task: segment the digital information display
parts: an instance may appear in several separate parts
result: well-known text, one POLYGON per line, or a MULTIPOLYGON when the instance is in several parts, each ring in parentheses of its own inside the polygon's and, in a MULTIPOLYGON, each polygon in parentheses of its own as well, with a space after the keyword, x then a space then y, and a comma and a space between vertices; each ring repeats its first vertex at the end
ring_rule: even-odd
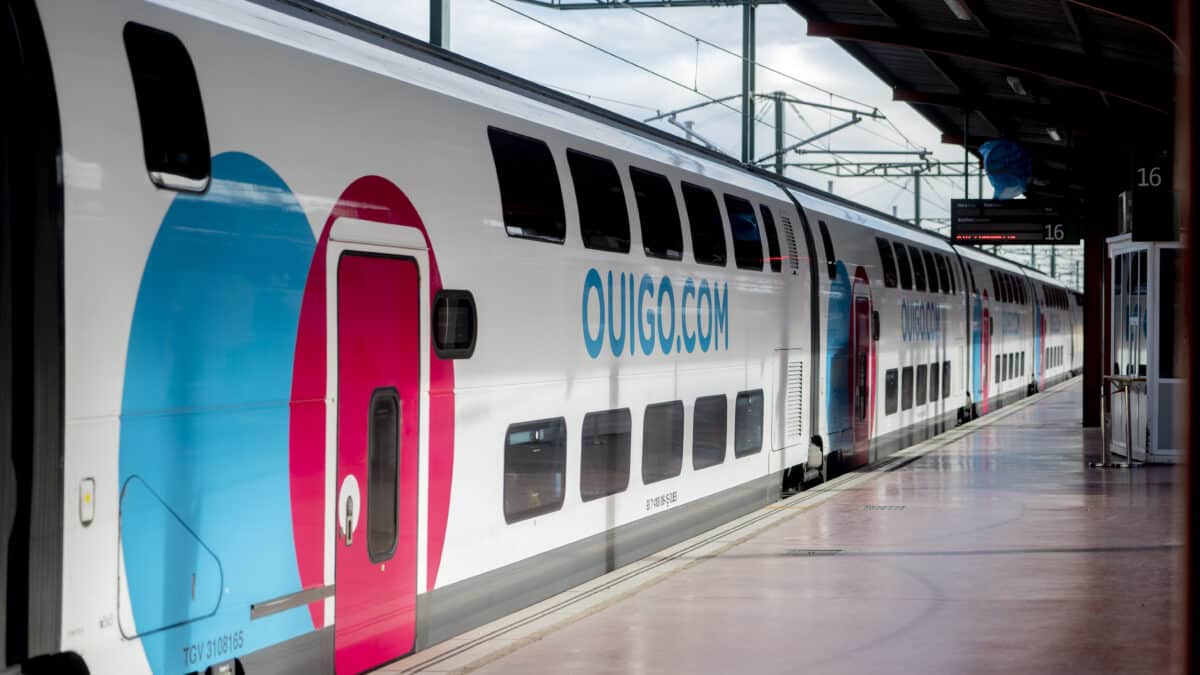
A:
POLYGON ((1078 226, 1074 219, 1065 217, 1055 206, 1042 204, 1032 200, 952 199, 951 204, 951 238, 954 243, 1000 245, 1076 245, 1081 238, 1078 226))

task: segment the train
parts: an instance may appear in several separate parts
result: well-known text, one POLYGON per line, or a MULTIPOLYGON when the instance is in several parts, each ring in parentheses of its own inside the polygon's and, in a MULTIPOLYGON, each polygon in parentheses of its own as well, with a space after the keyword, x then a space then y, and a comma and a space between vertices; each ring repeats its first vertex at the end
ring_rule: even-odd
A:
POLYGON ((853 470, 1063 381, 1082 369, 1082 296, 1044 274, 789 179, 747 165, 653 128, 307 0, 11 0, 0 33, 6 93, 0 275, 0 596, 0 667, 34 673, 362 673, 512 612, 845 471, 853 470))

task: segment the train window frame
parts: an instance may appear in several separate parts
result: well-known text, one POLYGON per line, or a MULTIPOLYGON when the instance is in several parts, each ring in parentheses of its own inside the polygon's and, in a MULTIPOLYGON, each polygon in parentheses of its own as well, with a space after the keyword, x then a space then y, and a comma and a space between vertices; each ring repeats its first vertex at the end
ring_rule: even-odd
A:
POLYGON ((909 253, 912 263, 914 282, 914 290, 921 292, 927 292, 928 288, 926 271, 922 255, 924 250, 911 245, 909 247, 909 253))
POLYGON ((925 263, 925 267, 927 272, 929 293, 942 293, 941 280, 936 265, 936 261, 933 253, 923 248, 921 252, 925 263))
POLYGON ((951 365, 951 361, 945 359, 942 363, 941 375, 942 379, 942 385, 941 390, 943 399, 948 398, 950 394, 950 390, 951 378, 950 373, 951 365))
POLYGON ((897 261, 900 281, 900 285, 903 290, 912 290, 913 286, 912 267, 910 261, 907 247, 902 242, 892 242, 897 261))
POLYGON ((169 190, 204 193, 211 185, 212 163, 211 148, 203 100, 194 63, 184 43, 174 34, 131 21, 124 24, 122 37, 132 80, 142 139, 143 161, 150 181, 157 186, 169 190))
POLYGON ((634 166, 629 166, 629 177, 635 200, 642 237, 643 251, 646 256, 660 259, 682 261, 684 253, 683 231, 678 201, 670 179, 665 175, 634 166))
POLYGON ((734 458, 739 458, 759 453, 762 449, 763 439, 764 411, 764 394, 762 389, 739 391, 735 399, 734 422, 734 458))
POLYGON ((926 364, 918 364, 916 368, 915 399, 914 406, 921 406, 926 404, 928 396, 928 368, 926 364))
POLYGON ((735 266, 739 269, 755 271, 763 271, 764 263, 762 235, 753 206, 749 200, 723 192, 723 198, 727 217, 729 222, 735 262, 735 266))
POLYGON ((940 364, 936 362, 929 364, 928 385, 928 401, 932 403, 942 398, 940 394, 940 364))
POLYGON ((901 410, 909 410, 913 408, 914 370, 912 366, 906 366, 901 369, 901 410))
POLYGON ((954 286, 952 278, 952 274, 947 261, 944 255, 940 253, 935 253, 935 264, 937 268, 940 283, 944 294, 952 295, 955 294, 954 286))
POLYGON ((690 230, 693 259, 697 264, 726 267, 728 263, 728 252, 725 237, 725 226, 715 193, 711 189, 684 181, 680 185, 690 230))
MULTIPOLYGON (((433 337, 435 354, 441 359, 467 359, 473 356, 478 334, 478 316, 473 294, 466 290, 442 289, 435 296, 431 313, 431 330, 433 337), (448 312, 452 304, 457 304, 470 318, 470 336, 464 344, 457 335, 453 343, 449 342, 451 333, 449 320, 443 318, 442 312, 448 312)), ((453 328, 457 329, 459 319, 455 318, 453 328)))
POLYGON ((566 159, 574 190, 580 234, 584 248, 626 254, 630 252, 631 234, 628 209, 620 174, 614 162, 606 158, 571 148, 566 149, 566 159))
POLYGON ((818 225, 825 255, 827 276, 831 280, 835 280, 837 276, 837 259, 829 229, 824 220, 818 219, 818 225))
POLYGON ((898 409, 898 368, 893 368, 885 371, 885 415, 890 415, 896 413, 898 409))
POLYGON ((692 466, 697 471, 723 464, 727 453, 728 415, 727 395, 721 394, 695 398, 693 410, 692 466), (705 409, 702 414, 702 405, 705 409), (716 413, 719 406, 719 415, 716 413), (699 452, 703 448, 703 453, 699 452))
POLYGON ((782 273, 782 256, 779 238, 773 214, 768 206, 764 204, 759 204, 763 227, 767 240, 769 262, 771 271, 777 273, 782 273))
POLYGON ((398 540, 399 518, 399 469, 401 465, 403 448, 403 407, 398 390, 394 387, 381 387, 372 392, 369 404, 369 416, 367 448, 367 462, 366 547, 370 561, 378 564, 394 557, 398 540), (379 521, 386 515, 390 515, 390 519, 386 519, 379 521), (384 420, 382 426, 380 411, 384 420))
POLYGON ((897 287, 899 281, 898 276, 895 255, 890 242, 882 237, 875 237, 880 257, 884 283, 886 288, 893 288, 897 287))
POLYGON ((680 476, 682 469, 684 446, 684 429, 686 421, 684 405, 681 399, 647 405, 644 411, 643 422, 642 453, 641 471, 643 486, 680 476), (663 420, 670 426, 664 429, 663 420), (660 420, 660 411, 666 413, 660 420), (651 435, 661 436, 657 438, 651 435))
POLYGON ((565 500, 567 467, 567 449, 568 435, 565 418, 557 417, 509 424, 505 433, 504 470, 502 501, 502 507, 506 523, 511 524, 553 513, 561 509, 565 500), (534 451, 551 450, 555 456, 552 461, 557 462, 557 470, 548 475, 558 474, 556 481, 557 499, 537 506, 516 511, 509 511, 509 492, 511 485, 509 468, 511 464, 514 436, 531 433, 531 440, 519 445, 526 445, 536 439, 540 444, 551 429, 558 436, 546 442, 548 447, 534 451))
POLYGON ((628 489, 632 459, 632 416, 629 408, 619 408, 586 413, 581 424, 580 437, 580 460, 579 485, 581 501, 588 502, 622 493, 628 489), (591 473, 603 469, 607 475, 600 482, 591 478, 591 473), (595 460, 600 455, 606 460, 602 468, 595 460), (601 452, 594 456, 590 453, 602 448, 601 452), (602 437, 606 439, 604 443, 597 441, 602 437))
POLYGON ((496 171, 504 230, 509 237, 562 245, 566 238, 566 219, 562 185, 554 155, 548 143, 543 140, 490 125, 487 129, 489 143, 496 171), (540 210, 530 210, 524 215, 521 211, 527 198, 530 206, 537 206, 540 210), (536 214, 534 220, 527 224, 521 221, 528 214, 536 214))

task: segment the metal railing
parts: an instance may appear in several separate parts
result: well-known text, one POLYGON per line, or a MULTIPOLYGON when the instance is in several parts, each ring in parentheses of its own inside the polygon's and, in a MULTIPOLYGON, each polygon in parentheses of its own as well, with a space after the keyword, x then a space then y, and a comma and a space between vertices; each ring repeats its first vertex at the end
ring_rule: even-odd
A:
POLYGON ((1101 462, 1088 462, 1089 466, 1099 468, 1133 468, 1142 465, 1145 460, 1134 460, 1132 406, 1130 393, 1135 387, 1143 389, 1147 380, 1145 376, 1130 376, 1110 375, 1103 377, 1101 400, 1101 462), (1111 437, 1111 400, 1113 394, 1123 395, 1125 406, 1126 462, 1113 462, 1110 449, 1111 437))

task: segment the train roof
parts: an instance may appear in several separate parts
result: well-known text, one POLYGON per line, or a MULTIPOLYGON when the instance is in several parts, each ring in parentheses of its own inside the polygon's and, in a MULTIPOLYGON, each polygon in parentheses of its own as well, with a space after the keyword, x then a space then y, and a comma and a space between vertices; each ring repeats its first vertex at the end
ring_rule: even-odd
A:
MULTIPOLYGON (((769 185, 778 189, 787 188, 829 205, 837 205, 853 216, 848 219, 883 230, 897 228, 907 236, 917 236, 952 246, 949 238, 845 198, 790 178, 780 176, 763 168, 745 164, 729 156, 644 123, 537 83, 441 48, 395 30, 312 0, 245 0, 248 4, 273 10, 424 63, 515 94, 522 99, 530 99, 625 132, 601 139, 612 146, 642 153, 669 164, 682 164, 688 160, 706 159, 719 173, 714 175, 697 166, 699 172, 734 185, 760 190, 769 185), (694 156, 662 156, 662 149, 654 143, 694 156), (628 146, 633 137, 643 141, 637 149, 628 146)), ((967 246, 954 246, 960 250, 971 251, 989 262, 1004 267, 1015 267, 1037 272, 1034 268, 967 246)), ((369 69, 408 82, 413 73, 406 71, 404 78, 375 64, 364 63, 362 58, 342 58, 350 64, 369 69)), ((272 25, 259 27, 255 34, 301 48, 278 34, 278 24, 266 20, 272 25)), ((444 87, 429 87, 469 101, 471 92, 445 92, 444 87)), ((329 58, 336 58, 327 43, 321 43, 326 50, 309 50, 329 58)), ((171 2, 172 6, 181 11, 197 14, 194 9, 171 2)), ((517 115, 522 111, 502 109, 492 103, 499 111, 517 115)))

